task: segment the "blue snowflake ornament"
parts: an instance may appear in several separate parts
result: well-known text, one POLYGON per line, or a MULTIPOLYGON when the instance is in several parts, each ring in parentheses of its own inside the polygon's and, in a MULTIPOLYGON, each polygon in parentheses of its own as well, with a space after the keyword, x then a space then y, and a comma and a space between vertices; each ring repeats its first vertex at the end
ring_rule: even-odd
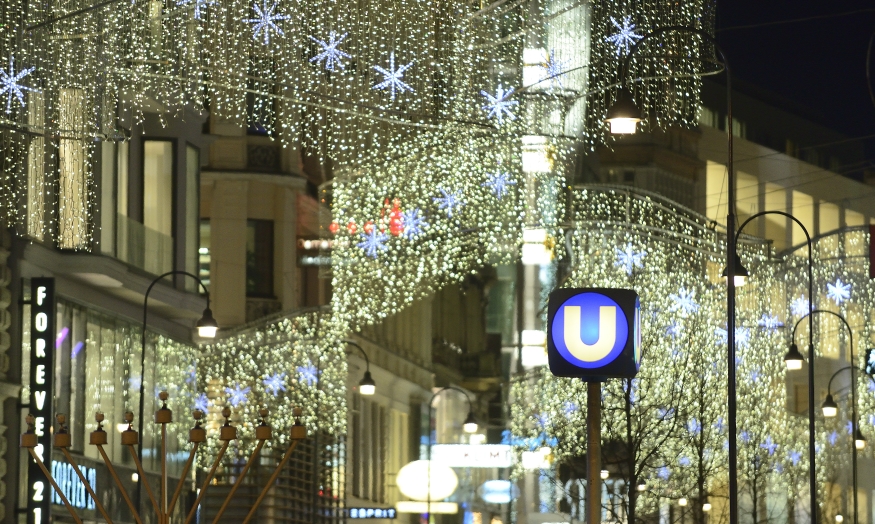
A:
POLYGON ((299 380, 303 383, 305 383, 309 386, 313 386, 318 380, 319 371, 316 367, 311 364, 304 366, 298 366, 296 370, 299 376, 299 380))
POLYGON ((778 448, 779 447, 777 443, 773 442, 773 439, 769 436, 767 436, 764 442, 760 444, 760 447, 765 450, 767 450, 769 455, 774 455, 778 448))
POLYGON ((623 267, 628 275, 632 275, 634 268, 642 268, 643 264, 642 260, 647 254, 646 250, 636 251, 631 243, 627 243, 623 249, 619 248, 615 248, 617 259, 615 262, 615 267, 623 267))
POLYGON ((385 244, 388 239, 388 234, 381 232, 375 227, 369 232, 362 235, 364 240, 356 244, 358 248, 364 249, 366 256, 376 259, 380 251, 386 251, 389 247, 385 244))
POLYGON ((695 289, 691 290, 682 287, 677 294, 670 294, 669 298, 674 302, 670 308, 670 311, 679 311, 681 315, 685 317, 699 310, 700 306, 695 300, 695 289))
POLYGON ((248 387, 248 386, 244 388, 238 383, 234 388, 228 387, 225 388, 225 392, 229 397, 229 402, 233 407, 237 407, 241 404, 247 401, 247 396, 252 388, 248 387))
POLYGON ((265 387, 265 391, 272 393, 272 395, 276 397, 279 393, 281 391, 285 392, 287 389, 284 383, 287 373, 283 372, 284 373, 276 373, 263 379, 263 383, 265 387))
POLYGON ((432 200, 438 203, 439 209, 446 209, 448 217, 452 217, 456 210, 466 205, 462 198, 462 191, 455 191, 451 193, 443 188, 437 188, 443 196, 437 197, 433 197, 432 200))
POLYGON ((519 101, 509 99, 514 93, 514 87, 510 87, 506 92, 500 83, 494 96, 483 89, 480 93, 486 98, 487 102, 483 109, 488 111, 487 119, 495 118, 500 126, 503 122, 505 114, 509 120, 515 120, 516 117, 511 110, 512 107, 519 104, 519 101))
POLYGON ((837 304, 841 304, 844 301, 849 300, 851 289, 851 283, 843 284, 839 277, 834 284, 827 283, 827 297, 833 299, 837 304))
POLYGON ((402 213, 402 220, 404 228, 403 233, 408 240, 424 233, 424 228, 429 226, 418 207, 402 213))
POLYGON ((834 446, 836 443, 838 439, 838 434, 834 429, 828 436, 828 440, 830 444, 830 445, 834 446))
POLYGON ((615 33, 605 38, 606 41, 615 45, 617 52, 617 57, 624 53, 628 54, 631 46, 635 44, 637 40, 643 39, 643 35, 638 34, 634 32, 636 25, 631 22, 631 16, 624 16, 621 24, 611 16, 610 20, 617 30, 615 33))
POLYGON ((346 37, 348 33, 344 33, 338 37, 336 31, 330 31, 328 41, 322 40, 309 35, 309 39, 321 46, 321 52, 309 60, 312 64, 314 62, 318 64, 324 61, 326 71, 334 71, 336 67, 341 70, 345 69, 343 62, 343 58, 350 58, 352 56, 336 48, 346 37))
POLYGON ((396 99, 396 91, 403 93, 406 91, 414 92, 413 88, 411 87, 402 80, 405 71, 414 65, 414 60, 405 65, 395 68, 394 51, 390 52, 389 70, 377 65, 373 66, 376 71, 383 75, 383 81, 373 86, 372 89, 384 89, 389 88, 392 100, 396 99))
POLYGON ((768 313, 763 313, 762 317, 758 322, 758 326, 759 326, 765 329, 773 331, 780 327, 784 326, 783 322, 779 321, 778 317, 771 315, 768 313))
POLYGON ((803 317, 810 313, 810 302, 803 296, 805 295, 800 295, 791 302, 791 311, 793 315, 799 317, 803 317))
POLYGON ((207 397, 205 393, 200 393, 195 399, 193 407, 194 409, 199 410, 205 413, 208 411, 209 406, 209 402, 207 397))
POLYGON ((12 97, 15 96, 23 108, 25 104, 23 89, 25 91, 39 92, 39 91, 23 85, 18 82, 35 70, 34 66, 21 71, 16 74, 15 72, 13 59, 10 55, 9 62, 9 68, 8 72, 0 68, 0 94, 7 93, 6 113, 9 114, 11 110, 12 97))
POLYGON ((253 8, 256 12, 257 18, 247 19, 242 20, 245 22, 254 24, 253 29, 253 39, 258 40, 259 33, 263 33, 263 44, 267 46, 270 42, 270 32, 273 31, 280 35, 284 35, 283 31, 275 22, 292 18, 288 15, 283 15, 273 12, 277 7, 276 0, 269 8, 267 5, 267 0, 263 0, 261 8, 257 4, 253 4, 253 8))
POLYGON ((543 74, 541 82, 549 80, 551 91, 555 86, 562 90, 564 87, 561 81, 561 76, 565 74, 567 67, 571 60, 560 60, 557 55, 555 50, 551 49, 546 61, 542 66, 543 74))
POLYGON ((790 450, 788 453, 788 459, 792 464, 794 466, 798 465, 801 460, 802 456, 800 452, 794 450, 790 450))
POLYGON ((516 185, 516 182, 510 179, 510 174, 506 172, 487 173, 487 181, 481 187, 489 187, 494 195, 500 200, 507 192, 507 186, 516 185))

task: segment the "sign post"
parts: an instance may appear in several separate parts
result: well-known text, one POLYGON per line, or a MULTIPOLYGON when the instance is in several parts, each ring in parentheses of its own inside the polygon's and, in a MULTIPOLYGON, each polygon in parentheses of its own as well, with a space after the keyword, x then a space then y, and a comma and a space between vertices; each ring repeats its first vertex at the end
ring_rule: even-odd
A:
POLYGON ((587 382, 587 475, 586 506, 587 524, 601 524, 601 452, 600 448, 601 430, 601 383, 610 378, 631 378, 636 375, 640 364, 640 303, 637 295, 633 290, 599 288, 581 289, 566 288, 553 291, 550 295, 548 305, 548 359, 551 372, 556 376, 579 378, 587 382))
MULTIPOLYGON (((37 437, 36 453, 51 471, 52 438, 50 429, 52 422, 54 356, 55 350, 54 339, 56 314, 55 307, 54 278, 32 278, 31 283, 30 322, 31 339, 30 344, 30 386, 29 410, 34 418, 34 432, 37 437)), ((48 479, 33 458, 28 459, 28 485, 27 520, 28 524, 44 524, 50 522, 50 513, 52 490, 48 479)))

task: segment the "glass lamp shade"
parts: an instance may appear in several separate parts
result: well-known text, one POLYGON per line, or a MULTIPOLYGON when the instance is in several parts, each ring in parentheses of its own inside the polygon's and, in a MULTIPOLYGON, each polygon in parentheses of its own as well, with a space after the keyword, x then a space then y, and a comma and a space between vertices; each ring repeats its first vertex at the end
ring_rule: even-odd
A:
POLYGON ((804 359, 801 353, 799 352, 798 347, 795 343, 792 343, 789 350, 784 358, 785 365, 788 370, 798 370, 802 368, 802 364, 804 359))
POLYGON ((635 134, 637 127, 637 123, 641 121, 641 112, 635 103, 631 94, 626 88, 622 88, 619 92, 615 104, 607 111, 606 120, 610 125, 610 130, 611 134, 635 134))
POLYGON ((828 394, 822 405, 822 410, 824 417, 832 418, 836 416, 838 412, 838 407, 831 394, 828 394))
POLYGON ((362 379, 359 384, 359 391, 361 395, 369 396, 374 395, 376 390, 375 383, 369 371, 366 371, 362 379))
POLYGON ((856 429, 854 441, 855 441, 855 446, 857 450, 861 450, 865 449, 867 442, 865 438, 859 429, 856 429))
POLYGON ((466 433, 477 433, 479 426, 474 416, 473 411, 469 411, 464 423, 463 428, 466 433))
MULTIPOLYGON (((734 281, 735 287, 740 287, 745 285, 749 277, 749 273, 747 269, 742 265, 741 260, 737 253, 735 255, 735 270, 734 281)), ((722 275, 724 279, 728 277, 728 268, 724 268, 722 275)))
POLYGON ((203 313, 202 317, 198 321, 196 325, 199 336, 203 338, 215 338, 218 329, 218 325, 212 314, 211 308, 206 308, 203 313))

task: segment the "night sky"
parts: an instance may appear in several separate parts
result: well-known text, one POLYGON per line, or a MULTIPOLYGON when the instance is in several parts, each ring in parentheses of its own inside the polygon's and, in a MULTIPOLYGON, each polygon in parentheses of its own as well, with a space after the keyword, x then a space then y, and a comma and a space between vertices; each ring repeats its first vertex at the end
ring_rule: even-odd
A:
MULTIPOLYGON (((875 105, 870 97, 866 80, 866 58, 870 39, 875 31, 875 0, 718 0, 717 37, 726 53, 735 77, 772 92, 802 107, 808 108, 820 123, 852 137, 875 135, 875 105)), ((875 140, 866 140, 867 155, 875 162, 875 140)), ((871 73, 875 83, 875 49, 872 50, 871 73)))

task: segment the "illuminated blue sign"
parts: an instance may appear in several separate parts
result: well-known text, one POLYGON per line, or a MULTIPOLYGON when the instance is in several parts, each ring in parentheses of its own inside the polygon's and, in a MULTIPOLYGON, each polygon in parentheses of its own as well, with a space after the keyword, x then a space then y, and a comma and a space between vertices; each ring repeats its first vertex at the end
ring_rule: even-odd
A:
POLYGON ((396 519, 396 508, 353 507, 351 508, 348 508, 348 518, 353 519, 396 519))
POLYGON ((579 377, 597 382, 612 377, 630 378, 636 375, 640 361, 640 304, 635 291, 619 289, 559 289, 550 294, 548 310, 548 353, 550 368, 554 375, 566 377, 579 377))

